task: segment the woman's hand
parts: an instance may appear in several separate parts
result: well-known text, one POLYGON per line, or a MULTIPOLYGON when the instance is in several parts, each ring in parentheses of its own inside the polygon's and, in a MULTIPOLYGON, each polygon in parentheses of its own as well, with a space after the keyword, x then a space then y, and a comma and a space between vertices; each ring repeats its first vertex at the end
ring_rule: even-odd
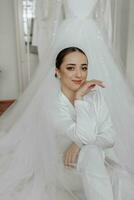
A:
POLYGON ((92 81, 87 81, 83 83, 83 84, 77 91, 75 95, 75 99, 82 99, 84 95, 85 96, 91 89, 93 89, 96 85, 102 87, 102 88, 106 87, 104 86, 102 81, 98 80, 90 80, 92 81))
POLYGON ((80 150, 80 148, 77 144, 73 143, 74 144, 71 144, 65 152, 64 157, 64 165, 70 167, 74 168, 76 166, 77 158, 79 154, 80 150))

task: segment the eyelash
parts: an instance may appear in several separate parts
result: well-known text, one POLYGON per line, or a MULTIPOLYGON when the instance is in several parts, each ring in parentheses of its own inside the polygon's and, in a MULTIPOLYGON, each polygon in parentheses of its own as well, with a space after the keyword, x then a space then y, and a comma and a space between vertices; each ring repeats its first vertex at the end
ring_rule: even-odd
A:
POLYGON ((74 70, 74 67, 67 67, 67 70, 72 71, 74 70))
MULTIPOLYGON (((73 67, 67 67, 67 70, 72 71, 76 68, 73 67)), ((87 71, 88 68, 86 67, 82 67, 83 72, 84 71, 87 71)))
POLYGON ((81 68, 85 71, 87 71, 88 68, 87 67, 83 67, 81 68))

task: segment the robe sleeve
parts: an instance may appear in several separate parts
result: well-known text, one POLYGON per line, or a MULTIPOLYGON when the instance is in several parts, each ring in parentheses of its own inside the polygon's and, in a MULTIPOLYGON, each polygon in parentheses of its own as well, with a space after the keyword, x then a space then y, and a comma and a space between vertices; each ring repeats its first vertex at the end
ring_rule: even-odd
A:
POLYGON ((95 131, 95 125, 94 120, 91 120, 90 117, 88 110, 88 102, 86 102, 82 100, 76 100, 75 103, 74 107, 75 105, 76 118, 77 119, 73 120, 71 115, 67 107, 63 107, 59 109, 61 109, 60 122, 58 123, 60 128, 59 131, 66 135, 68 137, 75 143, 80 146, 88 144, 92 144, 94 143, 96 138, 95 131))
POLYGON ((113 147, 114 143, 114 137, 115 133, 112 126, 112 122, 110 116, 107 106, 100 92, 97 92, 96 96, 89 102, 85 100, 75 100, 74 105, 76 118, 74 120, 71 114, 71 112, 68 106, 62 105, 60 107, 60 119, 58 123, 58 131, 63 134, 64 134, 68 137, 75 143, 80 146, 85 145, 95 145, 103 149, 105 149, 113 147), (94 109, 94 104, 96 108, 96 112, 94 109))
POLYGON ((100 94, 102 93, 99 93, 98 98, 98 119, 99 123, 97 135, 96 139, 95 144, 103 149, 111 148, 113 147, 115 142, 114 141, 115 135, 116 135, 114 130, 113 127, 113 126, 109 111, 105 101, 102 95, 100 94))

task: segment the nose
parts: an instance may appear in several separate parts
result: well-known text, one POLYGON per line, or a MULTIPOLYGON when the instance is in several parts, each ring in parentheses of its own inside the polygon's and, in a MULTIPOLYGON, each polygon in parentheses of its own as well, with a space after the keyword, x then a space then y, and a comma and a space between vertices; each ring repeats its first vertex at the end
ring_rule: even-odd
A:
POLYGON ((77 78, 81 78, 82 74, 81 69, 76 69, 76 74, 75 74, 77 78))

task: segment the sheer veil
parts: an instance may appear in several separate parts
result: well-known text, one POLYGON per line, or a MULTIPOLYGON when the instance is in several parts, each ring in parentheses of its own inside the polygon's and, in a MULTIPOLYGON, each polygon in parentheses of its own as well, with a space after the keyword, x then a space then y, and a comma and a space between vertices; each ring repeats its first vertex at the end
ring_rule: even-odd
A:
MULTIPOLYGON (((30 199, 35 200, 39 199, 40 200, 44 199, 46 200, 55 199, 55 186, 54 182, 56 181, 56 174, 58 170, 57 165, 55 160, 56 156, 56 146, 54 137, 54 129, 51 120, 56 113, 56 109, 55 105, 57 102, 57 97, 59 85, 55 77, 54 69, 55 63, 55 50, 53 50, 54 41, 55 39, 54 34, 52 34, 47 53, 44 57, 44 63, 37 69, 36 74, 33 78, 29 86, 25 91, 19 98, 8 110, 0 119, 0 189, 0 198, 3 200, 15 199, 24 200, 22 199, 28 200, 30 199)), ((56 31, 57 24, 54 23, 54 19, 57 19, 59 13, 57 13, 60 2, 52 0, 52 5, 58 9, 54 12, 50 21, 50 28, 53 33, 56 31)))
POLYGON ((121 164, 133 172, 134 160, 132 156, 133 146, 133 130, 134 126, 133 124, 134 114, 133 110, 134 108, 133 97, 132 97, 128 87, 125 83, 122 85, 123 80, 118 74, 115 76, 114 72, 107 71, 106 64, 108 67, 109 58, 104 57, 99 59, 99 54, 97 61, 94 55, 94 49, 86 50, 86 43, 79 44, 79 41, 73 41, 65 40, 64 37, 60 37, 60 44, 57 35, 58 29, 58 25, 61 19, 61 11, 62 1, 58 0, 51 0, 51 15, 49 23, 49 29, 51 33, 47 51, 44 55, 44 63, 42 60, 39 67, 28 88, 1 118, 0 121, 0 171, 0 196, 2 200, 10 200, 15 199, 24 200, 43 200, 41 199, 50 200, 55 200, 55 192, 57 180, 58 180, 58 184, 68 192, 72 199, 78 199, 68 190, 67 186, 62 183, 62 177, 60 181, 60 170, 56 159, 57 151, 55 140, 55 127, 57 112, 58 94, 60 87, 58 80, 55 78, 54 74, 55 58, 57 53, 63 48, 70 46, 77 46, 83 49, 91 60, 91 74, 90 78, 98 78, 104 80, 111 89, 111 90, 106 89, 103 93, 109 107, 117 132, 117 144, 115 150, 121 160, 121 164), (98 66, 98 61, 101 69, 92 66, 98 66), (111 78, 113 75, 115 80, 114 83, 111 78), (127 98, 123 99, 121 98, 127 95, 127 98), (123 85, 124 90, 121 89, 123 85))
MULTIPOLYGON (((47 75, 47 73, 48 75, 53 68, 54 71, 55 64, 55 60, 56 54, 57 52, 55 47, 54 47, 56 35, 56 31, 59 23, 61 10, 61 1, 51 0, 50 6, 50 10, 48 14, 48 19, 47 16, 44 22, 45 24, 47 23, 48 32, 50 33, 49 38, 50 38, 48 43, 47 46, 47 51, 44 51, 44 57, 41 61, 40 59, 39 68, 37 68, 36 72, 29 85, 29 86, 24 92, 17 100, 8 110, 8 111, 4 113, 0 120, 0 124, 1 130, 8 130, 16 121, 19 117, 25 110, 28 106, 32 99, 35 95, 40 87, 40 85, 43 85, 43 81, 47 75)), ((40 46, 45 44, 43 44, 38 44, 38 48, 42 49, 44 49, 40 46)), ((46 0, 44 0, 45 3, 46 0)))

